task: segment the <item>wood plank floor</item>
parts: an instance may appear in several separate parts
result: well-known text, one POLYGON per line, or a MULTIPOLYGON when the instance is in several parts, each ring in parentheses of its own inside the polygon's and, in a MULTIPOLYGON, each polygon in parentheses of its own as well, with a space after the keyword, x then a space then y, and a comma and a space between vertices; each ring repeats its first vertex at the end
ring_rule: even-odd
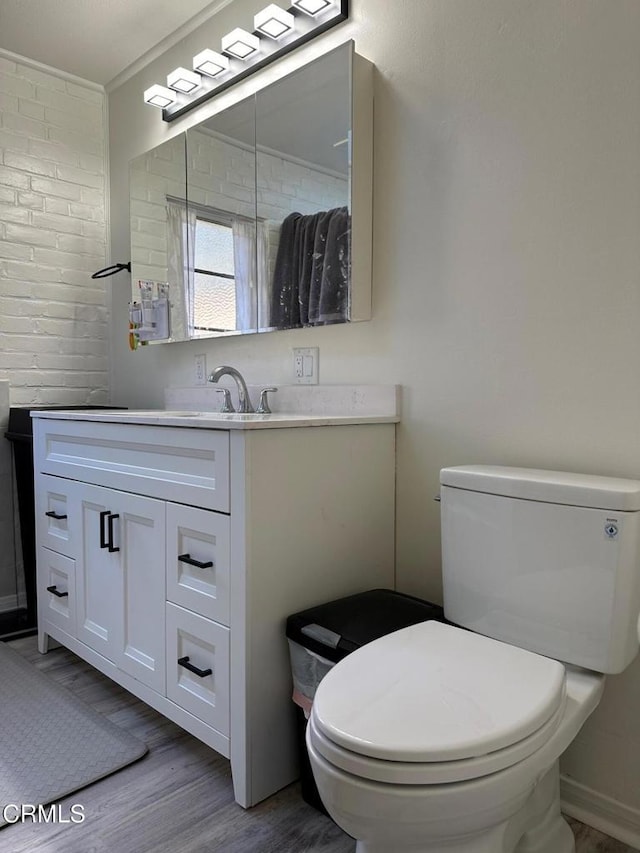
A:
MULTIPOLYGON (((38 654, 34 637, 11 641, 10 646, 94 708, 147 743, 150 751, 145 758, 61 801, 64 815, 73 803, 84 805, 85 821, 81 824, 13 824, 0 830, 0 853, 354 853, 355 842, 301 799, 298 784, 289 787, 249 811, 242 810, 233 800, 229 762, 189 735, 65 649, 56 649, 43 656, 38 654)), ((577 839, 576 853, 634 853, 631 848, 571 820, 577 839)))

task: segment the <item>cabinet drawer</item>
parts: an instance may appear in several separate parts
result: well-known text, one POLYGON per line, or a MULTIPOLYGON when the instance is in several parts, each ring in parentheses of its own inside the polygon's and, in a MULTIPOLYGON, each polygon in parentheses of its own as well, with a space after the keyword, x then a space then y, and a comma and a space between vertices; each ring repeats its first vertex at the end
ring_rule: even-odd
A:
POLYGON ((71 636, 76 636, 75 561, 41 546, 38 551, 39 595, 41 617, 48 622, 57 626, 71 636))
POLYGON ((229 624, 230 519, 227 515, 175 504, 167 504, 167 598, 172 602, 225 625, 229 624))
POLYGON ((166 692, 168 698, 225 736, 229 735, 229 629, 173 604, 167 603, 166 621, 167 635, 167 683, 166 692))
POLYGON ((227 430, 210 430, 72 420, 37 419, 34 428, 35 455, 40 472, 66 477, 94 484, 229 513, 229 436, 227 430))
POLYGON ((36 526, 38 543, 66 556, 75 556, 74 552, 73 531, 74 525, 70 523, 73 512, 73 491, 75 484, 70 481, 45 475, 39 478, 36 493, 36 526))

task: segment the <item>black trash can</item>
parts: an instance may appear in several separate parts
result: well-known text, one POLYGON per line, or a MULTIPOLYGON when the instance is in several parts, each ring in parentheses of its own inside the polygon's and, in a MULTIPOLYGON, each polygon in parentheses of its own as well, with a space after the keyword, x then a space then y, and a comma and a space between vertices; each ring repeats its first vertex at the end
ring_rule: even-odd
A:
POLYGON ((33 435, 31 411, 65 410, 92 410, 122 408, 118 407, 91 405, 39 405, 41 406, 11 407, 9 411, 8 427, 5 436, 12 444, 18 506, 18 511, 23 561, 26 601, 26 610, 16 614, 15 625, 11 625, 11 633, 17 631, 32 632, 37 626, 36 573, 34 474, 33 459, 33 435))
POLYGON ((293 700, 297 707, 297 733, 300 755, 300 775, 302 796, 307 803, 326 814, 314 781, 305 743, 306 724, 317 686, 329 670, 339 661, 362 646, 378 638, 410 625, 429 620, 446 621, 442 607, 415 597, 385 589, 375 589, 323 604, 289 616, 287 620, 286 633, 289 644, 294 689, 293 700))

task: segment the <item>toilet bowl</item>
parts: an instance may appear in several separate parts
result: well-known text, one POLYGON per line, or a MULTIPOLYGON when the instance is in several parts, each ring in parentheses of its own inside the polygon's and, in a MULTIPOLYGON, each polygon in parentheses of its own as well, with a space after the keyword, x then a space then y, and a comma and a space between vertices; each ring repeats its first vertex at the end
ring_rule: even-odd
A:
POLYGON ((502 853, 572 853, 573 836, 560 815, 558 792, 558 759, 600 700, 605 677, 563 665, 551 659, 441 623, 425 622, 388 635, 358 650, 328 674, 318 688, 307 731, 307 746, 319 794, 335 822, 358 840, 357 853, 502 853))

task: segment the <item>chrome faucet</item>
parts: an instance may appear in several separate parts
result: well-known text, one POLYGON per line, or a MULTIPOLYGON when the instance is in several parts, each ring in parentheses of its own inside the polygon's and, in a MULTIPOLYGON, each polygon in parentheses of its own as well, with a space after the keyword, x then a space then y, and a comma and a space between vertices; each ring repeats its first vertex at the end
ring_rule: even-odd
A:
POLYGON ((253 413, 254 409, 250 399, 245 381, 240 372, 231 366, 223 365, 214 369, 208 377, 208 382, 217 383, 221 377, 227 375, 232 377, 236 384, 238 391, 238 413, 253 413))

